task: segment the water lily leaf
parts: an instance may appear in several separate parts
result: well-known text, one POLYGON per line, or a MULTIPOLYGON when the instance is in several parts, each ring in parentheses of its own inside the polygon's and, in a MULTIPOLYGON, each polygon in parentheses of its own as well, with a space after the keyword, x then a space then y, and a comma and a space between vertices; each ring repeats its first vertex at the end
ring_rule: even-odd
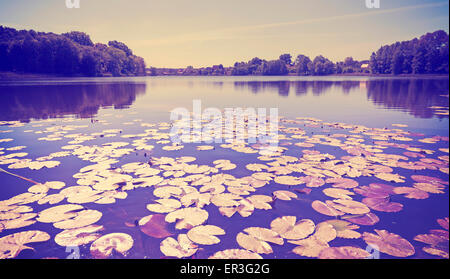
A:
POLYGON ((445 186, 439 184, 435 184, 422 182, 418 182, 413 184, 413 187, 426 192, 431 193, 438 194, 442 194, 446 192, 442 191, 445 189, 445 186))
POLYGON ((74 204, 66 204, 64 205, 60 205, 49 208, 44 210, 40 212, 38 216, 37 221, 45 223, 54 223, 66 220, 74 217, 77 216, 76 210, 77 211, 83 209, 83 206, 74 204))
POLYGON ((160 249, 162 253, 166 256, 170 257, 183 258, 189 257, 195 254, 198 250, 198 246, 193 243, 187 236, 186 234, 178 234, 177 240, 171 237, 164 239, 160 244, 160 249))
POLYGON ((362 225, 371 226, 379 222, 379 220, 378 216, 371 212, 366 214, 360 215, 355 215, 344 217, 341 218, 343 218, 345 217, 345 220, 349 221, 355 224, 362 225))
POLYGON ((133 239, 130 235, 123 233, 110 233, 99 238, 92 243, 90 247, 90 252, 93 257, 99 259, 104 259, 109 257, 115 252, 119 253, 125 256, 126 253, 132 248, 134 243, 133 239))
POLYGON ((253 213, 255 208, 254 206, 249 200, 245 199, 242 199, 238 201, 239 206, 229 207, 219 207, 219 210, 221 214, 230 218, 231 217, 237 212, 243 217, 248 217, 253 213))
POLYGON ((307 176, 302 178, 303 182, 306 183, 306 186, 311 188, 315 188, 323 186, 325 184, 325 180, 322 179, 322 178, 311 176, 307 176))
POLYGON ((77 215, 72 218, 68 219, 58 222, 56 222, 53 224, 55 228, 64 229, 71 229, 78 228, 90 225, 100 220, 103 214, 99 211, 95 210, 83 210, 81 211, 76 213, 76 214, 77 215))
POLYGON ((286 239, 292 240, 303 239, 307 237, 314 232, 315 226, 314 221, 307 219, 302 219, 298 221, 295 216, 285 216, 274 219, 270 225, 271 226, 271 230, 277 233, 282 237, 286 239))
POLYGON ((330 201, 326 201, 326 203, 322 202, 323 201, 315 200, 317 201, 313 201, 311 205, 314 210, 322 214, 335 217, 344 215, 345 213, 342 212, 333 207, 331 203, 330 205, 330 201))
POLYGON ((282 190, 278 190, 273 192, 274 197, 278 199, 288 201, 292 199, 296 199, 298 197, 295 193, 288 191, 282 190))
POLYGON ((381 252, 392 256, 399 257, 407 257, 411 256, 415 254, 415 250, 413 246, 407 240, 396 234, 389 232, 385 230, 375 230, 376 234, 364 232, 363 234, 363 238, 366 243, 371 246, 378 249, 381 252))
POLYGON ((447 245, 447 249, 439 249, 431 246, 429 247, 423 247, 422 250, 427 253, 433 255, 441 257, 447 259, 449 258, 448 246, 447 245))
POLYGON ((220 251, 209 257, 208 259, 264 259, 258 254, 247 250, 241 249, 225 249, 227 250, 220 251))
POLYGON ((189 229, 196 226, 203 224, 207 220, 209 215, 207 211, 202 209, 197 208, 193 208, 182 208, 170 213, 166 215, 165 222, 172 223, 177 221, 176 225, 176 229, 189 229))
POLYGON ((296 254, 308 257, 318 257, 321 251, 329 247, 328 242, 329 242, 336 238, 337 234, 335 229, 329 224, 325 223, 321 223, 316 226, 315 233, 307 238, 293 241, 288 241, 293 244, 300 245, 291 250, 296 254))
POLYGON ((394 190, 393 192, 394 187, 388 185, 377 183, 372 183, 368 186, 361 186, 357 188, 355 188, 355 192, 366 197, 373 198, 388 198, 390 194, 394 194, 394 190))
POLYGON ((363 203, 351 200, 341 199, 338 199, 331 201, 328 205, 332 206, 335 209, 341 212, 351 214, 365 214, 370 212, 370 209, 363 203))
POLYGON ((359 184, 358 182, 352 179, 344 178, 329 178, 325 180, 326 183, 330 183, 334 185, 331 186, 338 188, 348 189, 357 187, 359 184))
POLYGON ((160 187, 156 188, 153 192, 153 195, 162 199, 168 199, 172 197, 174 197, 176 198, 183 194, 183 192, 182 188, 173 186, 163 186, 165 187, 160 187))
POLYGON ((345 189, 335 188, 328 188, 323 190, 323 193, 328 196, 333 198, 340 199, 347 199, 352 200, 352 197, 349 196, 354 195, 356 194, 352 192, 345 189))
POLYGON ((87 244, 93 242, 101 236, 101 234, 97 233, 105 228, 100 225, 90 225, 84 227, 73 229, 65 230, 59 233, 55 237, 55 242, 59 245, 65 247, 75 246, 79 246, 87 244))
POLYGON ((299 177, 289 176, 276 176, 274 181, 279 184, 286 185, 291 185, 289 186, 295 185, 299 185, 304 183, 304 181, 303 180, 298 178, 299 177))
POLYGON ((38 215, 35 213, 24 213, 26 214, 21 214, 20 217, 12 219, 4 220, 0 220, 0 224, 3 229, 16 229, 26 227, 31 225, 35 223, 36 221, 37 220, 32 219, 38 215))
POLYGON ((400 174, 384 173, 378 173, 374 175, 380 179, 390 182, 400 183, 405 182, 405 177, 398 175, 400 174))
POLYGON ((361 234, 354 230, 359 228, 359 226, 351 224, 352 223, 342 220, 330 220, 325 222, 327 223, 333 226, 333 227, 336 231, 337 235, 337 237, 349 239, 353 239, 360 238, 361 234))
POLYGON ((230 193, 223 193, 215 195, 211 198, 211 202, 215 205, 219 207, 230 207, 235 206, 235 207, 239 206, 239 202, 237 202, 243 198, 238 195, 237 195, 230 193))
POLYGON ((429 194, 426 192, 422 190, 412 187, 397 187, 393 190, 395 194, 405 195, 404 196, 405 198, 414 199, 425 199, 429 197, 429 194))
POLYGON ((322 259, 364 259, 369 257, 370 253, 360 248, 351 246, 343 246, 341 247, 331 247, 323 249, 319 254, 319 258, 322 259))
POLYGON ((240 246, 245 249, 259 254, 269 254, 273 253, 272 246, 271 248, 270 244, 265 241, 260 240, 253 236, 240 232, 236 237, 236 240, 239 245, 240 246))
POLYGON ((156 214, 152 215, 149 215, 142 218, 138 221, 139 229, 144 233, 149 236, 156 238, 165 238, 172 235, 168 230, 167 226, 167 222, 165 220, 165 215, 161 214, 156 214))
POLYGON ((32 231, 25 231, 12 234, 0 238, 0 259, 14 258, 18 256, 21 251, 28 249, 35 250, 31 247, 25 245, 29 243, 42 242, 48 241, 50 239, 50 235, 48 233, 41 231, 34 230, 32 231))
POLYGON ((449 229, 449 219, 447 216, 446 218, 440 219, 437 220, 437 221, 440 226, 448 231, 449 229))
POLYGON ((177 209, 181 207, 181 202, 177 200, 173 199, 158 199, 155 204, 148 204, 147 207, 148 210, 153 212, 160 213, 168 213, 176 210, 177 209))
POLYGON ((272 209, 271 203, 273 202, 273 198, 269 196, 263 195, 254 195, 247 197, 247 200, 251 202, 253 204, 254 208, 259 209, 267 210, 272 209))
POLYGON ((203 151, 212 150, 214 149, 214 146, 207 145, 203 145, 201 146, 197 146, 197 150, 199 151, 203 151))
POLYGON ((283 245, 284 241, 282 237, 276 232, 270 229, 257 227, 251 227, 244 229, 244 232, 260 240, 273 243, 279 245, 283 245))
POLYGON ((225 231, 221 228, 216 226, 210 225, 204 225, 202 226, 198 226, 191 229, 187 232, 187 235, 190 240, 198 244, 207 245, 211 245, 216 244, 220 242, 220 239, 215 236, 220 235, 224 235, 225 231))
POLYGON ((399 203, 395 202, 390 202, 389 199, 385 198, 365 198, 361 201, 365 204, 370 208, 377 211, 386 212, 398 212, 402 210, 403 209, 403 205, 399 203))
POLYGON ((209 193, 192 192, 183 196, 182 196, 180 200, 182 205, 186 207, 193 205, 196 207, 202 208, 206 205, 210 204, 211 202, 212 195, 209 193))
POLYGON ((262 164, 247 164, 246 167, 248 170, 258 172, 265 170, 267 170, 270 168, 266 165, 262 164))

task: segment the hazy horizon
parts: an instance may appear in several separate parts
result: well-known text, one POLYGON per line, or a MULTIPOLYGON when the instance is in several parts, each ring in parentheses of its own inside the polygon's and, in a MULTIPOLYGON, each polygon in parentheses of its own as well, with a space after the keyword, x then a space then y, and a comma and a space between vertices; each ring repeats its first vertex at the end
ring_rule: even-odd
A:
POLYGON ((401 0, 391 1, 381 0, 381 9, 367 9, 364 0, 333 1, 329 0, 305 1, 283 0, 279 1, 257 0, 242 1, 232 0, 225 2, 200 0, 190 3, 181 0, 163 1, 136 0, 132 2, 99 0, 95 1, 82 0, 80 9, 66 9, 65 0, 56 0, 34 1, 16 0, 0 2, 0 25, 21 29, 33 29, 37 31, 60 33, 71 31, 80 31, 88 33, 94 42, 106 43, 111 40, 117 40, 126 43, 135 54, 144 58, 147 66, 181 68, 188 66, 201 67, 217 64, 231 66, 238 61, 247 61, 254 57, 266 59, 276 59, 281 53, 289 53, 294 57, 299 54, 311 56, 323 55, 334 61, 341 61, 346 57, 351 56, 359 60, 368 59, 372 51, 376 51, 381 45, 407 40, 441 29, 448 32, 449 1, 401 0))

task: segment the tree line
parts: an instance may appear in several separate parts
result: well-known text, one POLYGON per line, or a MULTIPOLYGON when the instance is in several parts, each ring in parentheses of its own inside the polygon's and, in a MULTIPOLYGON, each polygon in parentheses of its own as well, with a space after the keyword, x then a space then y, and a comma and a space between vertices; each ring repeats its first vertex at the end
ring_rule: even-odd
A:
POLYGON ((302 54, 298 55, 294 58, 291 54, 283 54, 274 60, 266 60, 256 57, 248 61, 237 62, 231 67, 225 67, 221 65, 215 65, 211 67, 197 68, 190 66, 183 69, 155 68, 145 69, 144 59, 134 55, 131 49, 123 43, 116 41, 111 41, 106 44, 98 43, 94 44, 86 33, 75 31, 58 35, 59 34, 20 30, 0 26, 0 71, 9 71, 23 73, 34 73, 53 74, 69 76, 109 76, 160 75, 260 75, 295 75, 306 76, 310 75, 355 74, 361 73, 366 74, 449 74, 449 36, 445 31, 439 30, 408 41, 398 42, 380 47, 377 51, 372 53, 370 60, 357 61, 351 57, 336 63, 321 55, 311 58, 302 54))
POLYGON ((98 43, 94 44, 86 33, 76 31, 62 34, 47 33, 30 30, 18 30, 11 28, 0 26, 0 71, 7 71, 23 73, 53 74, 67 76, 126 76, 145 75, 145 63, 143 58, 133 55, 133 52, 123 43, 116 41, 111 41, 106 44, 98 43))
POLYGON ((351 57, 348 57, 342 61, 335 63, 320 54, 312 59, 305 55, 301 54, 294 58, 289 54, 281 54, 277 60, 266 60, 256 57, 246 62, 245 61, 237 62, 231 67, 224 67, 220 65, 202 68, 194 68, 190 66, 184 69, 151 68, 150 73, 153 75, 234 75, 238 76, 253 75, 294 75, 305 76, 314 75, 316 76, 338 74, 390 74, 394 75, 405 74, 449 74, 449 35, 444 31, 440 30, 435 32, 426 34, 420 37, 409 41, 399 42, 389 45, 383 46, 371 55, 370 60, 366 60, 358 61, 351 57))

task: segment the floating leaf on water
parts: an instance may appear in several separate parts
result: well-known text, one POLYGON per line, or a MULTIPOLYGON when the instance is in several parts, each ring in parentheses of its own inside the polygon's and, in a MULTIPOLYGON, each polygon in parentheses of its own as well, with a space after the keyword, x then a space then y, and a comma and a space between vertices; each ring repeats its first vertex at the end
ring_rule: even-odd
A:
POLYGON ((247 250, 241 249, 225 249, 227 250, 220 251, 209 257, 208 259, 264 259, 258 254, 247 250))
POLYGON ((244 233, 245 232, 254 237, 260 240, 273 243, 278 245, 282 245, 284 244, 284 240, 280 236, 278 233, 270 229, 264 228, 255 227, 251 227, 244 229, 244 233))
POLYGON ((315 188, 323 186, 325 183, 325 182, 322 178, 311 176, 307 176, 302 178, 303 182, 306 183, 306 186, 311 188, 315 188))
POLYGON ((322 214, 329 216, 335 217, 344 215, 345 213, 342 212, 336 209, 328 203, 330 203, 330 201, 326 201, 326 203, 323 202, 318 200, 314 200, 311 205, 314 210, 322 214))
POLYGON ((379 217, 371 212, 366 214, 360 215, 348 216, 341 217, 343 218, 345 217, 345 220, 349 221, 355 224, 362 225, 371 226, 379 222, 379 217))
POLYGON ((76 213, 76 214, 77 215, 72 218, 58 222, 57 222, 53 224, 55 228, 64 229, 71 229, 78 228, 90 225, 100 220, 103 214, 99 211, 95 210, 83 210, 81 211, 76 213))
POLYGON ((435 184, 422 182, 418 182, 413 184, 413 187, 426 192, 431 193, 438 194, 442 194, 446 192, 442 191, 445 189, 445 186, 439 184, 435 184))
POLYGON ((343 246, 341 247, 329 247, 322 250, 319 254, 319 258, 322 259, 364 259, 369 257, 370 253, 360 248, 351 246, 343 246))
POLYGON ((273 202, 273 198, 269 196, 263 195, 253 195, 246 198, 253 204, 253 205, 256 209, 260 209, 267 210, 272 209, 271 203, 273 202))
POLYGON ((224 235, 225 231, 221 228, 216 226, 210 225, 204 225, 202 226, 198 226, 191 229, 187 232, 187 235, 190 240, 198 244, 205 245, 211 245, 216 244, 220 242, 220 239, 215 236, 220 235, 224 235))
POLYGON ((291 176, 276 176, 274 181, 279 184, 292 186, 295 185, 299 185, 304 183, 305 182, 297 177, 291 176))
POLYGON ((150 211, 158 213, 168 213, 174 211, 179 208, 181 207, 181 202, 177 200, 173 199, 159 199, 155 201, 156 203, 147 205, 147 209, 150 211))
POLYGON ((90 247, 90 252, 93 257, 99 259, 103 259, 107 258, 112 255, 113 251, 119 253, 125 256, 126 253, 132 248, 134 243, 133 239, 130 235, 123 233, 110 233, 99 238, 92 243, 90 247))
POLYGON ((352 192, 345 189, 335 188, 328 188, 323 190, 323 193, 328 196, 333 198, 340 199, 347 199, 351 200, 352 199, 351 195, 355 195, 356 194, 352 192))
POLYGON ((183 191, 180 187, 170 186, 163 186, 165 187, 160 187, 156 188, 153 192, 153 195, 162 199, 168 199, 172 197, 178 198, 181 194, 182 196, 183 191))
POLYGON ((359 184, 358 182, 352 179, 344 178, 329 178, 325 180, 326 183, 330 183, 334 185, 331 186, 338 188, 342 188, 346 189, 353 188, 357 187, 359 184))
POLYGON ((366 243, 371 246, 378 249, 381 252, 392 256, 399 257, 407 257, 411 256, 415 254, 415 250, 413 246, 407 240, 396 234, 389 232, 385 230, 375 230, 376 234, 365 232, 363 234, 363 238, 366 243))
POLYGON ((54 223, 66 220, 74 217, 78 214, 74 211, 78 211, 84 208, 82 207, 84 206, 74 204, 64 204, 66 205, 61 205, 52 207, 44 210, 40 212, 38 216, 37 221, 45 223, 54 223))
POLYGON ((281 200, 288 201, 292 199, 296 199, 298 197, 295 193, 288 191, 282 190, 278 190, 273 192, 274 197, 281 200))
POLYGON ((260 240, 250 235, 241 232, 236 236, 236 240, 239 245, 240 246, 245 249, 259 254, 269 254, 273 253, 272 247, 265 241, 260 240))
POLYGON ((197 208, 193 208, 185 208, 179 209, 166 215, 165 222, 172 223, 177 221, 176 225, 176 229, 189 229, 196 226, 203 224, 207 220, 209 215, 207 211, 202 209, 197 208))
POLYGON ((349 214, 365 214, 370 212, 370 209, 363 203, 357 201, 341 199, 336 199, 327 204, 331 206, 335 209, 341 212, 349 214))
POLYGON ((397 187, 393 190, 395 194, 405 195, 404 196, 405 198, 414 199, 425 199, 429 197, 429 194, 426 192, 422 190, 412 187, 397 187))
POLYGON ((316 230, 314 234, 305 239, 297 240, 293 241, 289 241, 291 244, 300 245, 296 247, 291 251, 297 254, 302 256, 311 257, 318 257, 321 251, 329 247, 328 242, 329 242, 336 238, 337 233, 334 228, 329 224, 325 223, 321 223, 316 226, 316 230))
POLYGON ((439 178, 427 176, 421 175, 412 175, 411 178, 412 179, 415 181, 421 183, 419 182, 435 184, 441 185, 440 184, 448 185, 450 183, 447 181, 445 181, 439 178))
POLYGON ((1 219, 0 224, 3 229, 16 229, 26 227, 31 225, 35 223, 36 221, 37 220, 32 219, 38 215, 35 213, 24 213, 26 214, 21 214, 20 217, 13 219, 6 220, 2 220, 1 219))
POLYGON ((167 226, 167 222, 165 220, 165 215, 161 214, 156 214, 152 215, 149 215, 142 218, 138 221, 139 229, 145 234, 152 237, 157 238, 165 238, 172 235, 168 230, 167 226))
POLYGON ((397 174, 387 173, 379 173, 375 174, 375 176, 380 179, 390 182, 400 183, 405 182, 404 177, 397 174))
POLYGON ((195 254, 198 250, 198 246, 191 241, 189 239, 186 234, 178 234, 177 240, 171 237, 164 239, 160 244, 160 249, 162 253, 166 256, 170 257, 183 258, 189 257, 195 254))
POLYGON ((93 242, 102 235, 98 232, 104 229, 102 225, 89 225, 89 226, 73 229, 65 230, 59 233, 55 237, 55 242, 59 245, 64 247, 73 246, 79 246, 87 244, 93 242))
POLYGON ((199 151, 203 151, 212 150, 214 149, 214 146, 207 145, 203 145, 201 146, 197 146, 197 150, 199 151))
POLYGON ((285 216, 274 219, 270 225, 271 226, 271 230, 277 233, 282 237, 286 239, 293 240, 303 239, 307 237, 314 232, 315 226, 314 221, 307 219, 302 219, 298 221, 295 216, 285 216))
POLYGON ((337 220, 330 220, 325 222, 327 223, 333 226, 333 227, 336 231, 337 235, 337 237, 349 239, 354 239, 362 237, 360 236, 362 235, 358 232, 353 230, 360 228, 359 227, 359 226, 351 224, 352 223, 343 220, 339 220, 335 219, 337 220))
POLYGON ((246 167, 248 170, 258 172, 265 170, 267 170, 269 167, 267 165, 261 164, 247 164, 246 167))
POLYGON ((220 194, 215 195, 211 198, 211 202, 215 205, 219 207, 226 207, 239 206, 239 200, 243 198, 238 195, 237 195, 230 193, 222 193, 220 194))
POLYGON ((365 198, 361 201, 365 204, 370 208, 377 211, 386 212, 398 212, 402 210, 403 209, 403 205, 399 203, 395 202, 389 202, 391 201, 387 198, 365 198))
POLYGON ((41 231, 34 230, 32 231, 28 231, 20 232, 8 235, 0 238, 0 259, 14 258, 18 256, 20 252, 27 249, 35 250, 31 247, 25 245, 29 243, 42 242, 48 241, 50 239, 50 235, 48 233, 41 231))
POLYGON ((427 253, 433 255, 441 257, 447 259, 449 259, 448 247, 447 245, 447 249, 440 249, 430 246, 432 247, 423 247, 422 250, 427 253))
POLYGON ((446 218, 440 219, 437 220, 437 221, 440 226, 448 231, 449 229, 449 219, 447 216, 446 218))

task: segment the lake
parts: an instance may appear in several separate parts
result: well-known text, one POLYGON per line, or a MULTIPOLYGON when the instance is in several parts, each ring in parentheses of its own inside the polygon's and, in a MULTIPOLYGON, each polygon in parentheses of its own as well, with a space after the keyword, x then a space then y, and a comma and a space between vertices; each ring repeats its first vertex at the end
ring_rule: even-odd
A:
POLYGON ((448 188, 449 78, 313 77, 132 77, 126 78, 68 78, 0 81, 0 182, 0 258, 167 258, 252 257, 275 258, 340 258, 344 257, 415 258, 433 258, 448 257, 449 192, 448 188), (173 126, 170 112, 178 107, 193 112, 194 100, 201 101, 201 109, 216 108, 221 111, 227 108, 276 108, 279 116, 275 154, 264 153, 266 145, 259 143, 171 143, 170 131, 173 126), (35 250, 24 249, 17 240, 21 237, 30 246, 35 250))

